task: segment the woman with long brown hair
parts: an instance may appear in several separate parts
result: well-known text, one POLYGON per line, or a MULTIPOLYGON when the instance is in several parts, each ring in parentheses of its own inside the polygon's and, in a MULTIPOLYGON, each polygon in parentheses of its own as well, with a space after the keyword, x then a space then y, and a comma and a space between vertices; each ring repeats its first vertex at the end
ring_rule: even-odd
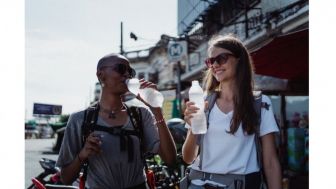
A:
MULTIPOLYGON (((194 188, 206 188, 210 186, 235 188, 236 189, 247 189, 261 188, 263 181, 261 168, 262 166, 266 177, 265 181, 269 189, 279 189, 281 186, 281 169, 276 152, 274 132, 279 131, 274 118, 270 99, 266 95, 261 95, 260 109, 256 108, 257 97, 253 92, 253 68, 250 56, 246 48, 239 39, 231 35, 213 37, 209 42, 208 54, 209 58, 205 61, 208 69, 204 78, 204 88, 207 95, 205 112, 207 116, 207 123, 208 129, 206 134, 202 135, 194 135, 190 128, 182 150, 183 158, 186 163, 192 164, 190 173, 188 177, 189 185, 189 189, 194 188), (261 140, 260 150, 258 146, 261 140), (261 153, 258 157, 259 150, 261 153)), ((186 127, 193 127, 190 121, 192 117, 198 110, 194 102, 187 102, 184 114, 187 123, 186 127)))

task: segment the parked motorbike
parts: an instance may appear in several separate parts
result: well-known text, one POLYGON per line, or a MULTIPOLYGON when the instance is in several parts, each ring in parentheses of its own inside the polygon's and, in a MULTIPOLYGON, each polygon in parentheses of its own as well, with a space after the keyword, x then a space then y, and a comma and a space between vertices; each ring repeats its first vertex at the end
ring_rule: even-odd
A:
POLYGON ((36 177, 32 178, 32 184, 26 189, 78 189, 78 187, 77 186, 73 186, 63 185, 60 179, 60 170, 54 165, 56 165, 56 161, 50 159, 44 158, 40 158, 39 162, 44 171, 41 173, 36 177))
POLYGON ((167 166, 164 162, 161 161, 159 156, 154 156, 150 158, 147 158, 147 164, 149 169, 153 170, 155 177, 155 183, 156 189, 179 189, 179 182, 184 176, 185 169, 188 165, 183 161, 181 153, 183 144, 185 140, 187 134, 187 130, 184 126, 185 123, 184 120, 177 118, 173 118, 167 121, 167 125, 174 139, 176 145, 177 151, 177 160, 175 166, 171 167, 167 166))
POLYGON ((177 157, 177 161, 175 165, 176 166, 168 166, 163 162, 151 159, 147 159, 147 162, 148 168, 154 172, 155 180, 155 185, 156 189, 179 189, 179 184, 182 177, 183 179, 185 172, 185 170, 188 165, 182 160, 182 155, 178 153, 177 157))

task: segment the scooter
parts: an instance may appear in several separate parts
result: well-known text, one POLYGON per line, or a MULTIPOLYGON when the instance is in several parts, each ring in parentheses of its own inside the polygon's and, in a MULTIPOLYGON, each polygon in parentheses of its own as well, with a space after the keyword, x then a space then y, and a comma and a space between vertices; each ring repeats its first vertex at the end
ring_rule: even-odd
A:
POLYGON ((39 162, 44 171, 41 173, 36 177, 32 178, 32 184, 26 189, 78 189, 78 187, 77 186, 73 186, 63 185, 60 179, 60 170, 54 165, 56 165, 56 161, 50 159, 44 158, 40 158, 39 162), (49 179, 45 178, 49 177, 49 179))

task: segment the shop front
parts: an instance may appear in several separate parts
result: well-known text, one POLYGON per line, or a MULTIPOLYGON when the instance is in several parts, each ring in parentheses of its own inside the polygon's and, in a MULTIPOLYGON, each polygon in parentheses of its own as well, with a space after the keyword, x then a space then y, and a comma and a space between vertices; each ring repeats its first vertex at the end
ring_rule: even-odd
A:
POLYGON ((283 171, 284 182, 289 182, 289 188, 293 188, 297 189, 304 188, 308 188, 308 184, 309 166, 308 162, 309 152, 308 148, 309 128, 309 111, 308 107, 309 99, 309 71, 308 48, 308 37, 309 33, 308 29, 298 31, 279 36, 271 39, 258 49, 253 50, 251 54, 254 62, 255 72, 257 75, 255 79, 257 89, 262 91, 271 98, 275 117, 279 125, 280 130, 280 134, 277 141, 278 147, 278 151, 283 171))

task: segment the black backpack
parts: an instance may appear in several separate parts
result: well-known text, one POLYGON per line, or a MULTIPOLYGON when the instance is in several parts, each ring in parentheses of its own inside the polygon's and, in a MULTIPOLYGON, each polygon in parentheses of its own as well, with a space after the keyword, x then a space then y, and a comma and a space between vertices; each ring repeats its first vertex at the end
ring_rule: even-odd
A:
MULTIPOLYGON (((116 128, 97 125, 98 116, 100 107, 98 102, 88 107, 84 112, 84 120, 82 126, 82 146, 84 147, 87 138, 91 132, 96 131, 103 131, 113 135, 118 135, 120 138, 120 149, 123 151, 128 149, 128 160, 129 162, 133 161, 134 150, 132 138, 129 136, 133 135, 138 137, 140 142, 140 151, 141 157, 143 161, 146 172, 149 171, 145 159, 147 154, 144 153, 144 138, 142 117, 140 108, 135 106, 129 107, 125 105, 127 112, 130 117, 131 122, 134 130, 128 130, 116 127, 116 128)), ((83 189, 85 187, 85 183, 87 175, 89 163, 87 160, 83 165, 83 174, 80 181, 83 189)))

